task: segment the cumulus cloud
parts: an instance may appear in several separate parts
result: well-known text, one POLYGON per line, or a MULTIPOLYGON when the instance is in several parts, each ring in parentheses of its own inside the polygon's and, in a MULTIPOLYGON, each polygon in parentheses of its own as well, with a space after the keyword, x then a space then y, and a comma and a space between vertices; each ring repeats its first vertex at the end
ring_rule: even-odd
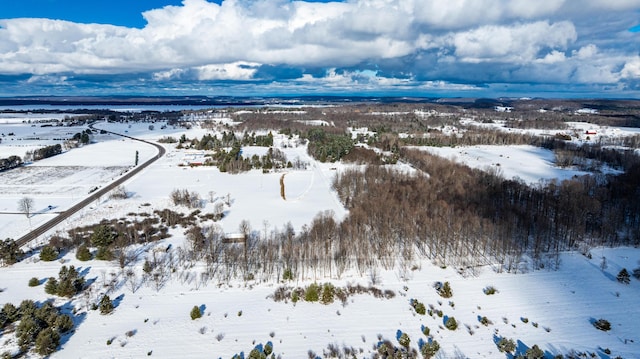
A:
POLYGON ((551 83, 637 81, 639 37, 627 30, 635 22, 633 10, 640 10, 640 0, 539 0, 354 0, 327 2, 314 2, 283 0, 225 0, 218 4, 204 0, 184 0, 180 6, 167 6, 142 13, 148 24, 141 29, 107 25, 83 24, 47 19, 0 19, 0 75, 68 76, 72 78, 97 75, 130 74, 132 78, 144 77, 146 81, 231 81, 264 83, 297 80, 296 85, 311 82, 335 88, 361 87, 369 89, 390 87, 425 89, 454 83, 476 89, 475 84, 503 81, 536 82, 542 79, 551 83), (375 77, 365 71, 375 69, 375 77))

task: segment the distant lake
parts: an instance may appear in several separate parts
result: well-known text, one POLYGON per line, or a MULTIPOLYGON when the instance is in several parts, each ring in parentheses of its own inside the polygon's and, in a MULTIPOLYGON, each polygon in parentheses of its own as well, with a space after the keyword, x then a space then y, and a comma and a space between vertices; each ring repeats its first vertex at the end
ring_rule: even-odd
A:
POLYGON ((40 104, 36 105, 22 105, 0 106, 0 111, 42 111, 65 111, 90 110, 107 110, 119 112, 132 112, 153 111, 164 112, 190 110, 201 110, 214 108, 235 107, 237 106, 196 105, 114 105, 110 104, 98 105, 57 105, 40 104))

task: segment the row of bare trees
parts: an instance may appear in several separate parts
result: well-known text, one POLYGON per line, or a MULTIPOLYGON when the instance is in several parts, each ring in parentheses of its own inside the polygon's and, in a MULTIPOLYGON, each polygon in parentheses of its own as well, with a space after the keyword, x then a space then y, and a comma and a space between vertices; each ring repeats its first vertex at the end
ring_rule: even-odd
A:
POLYGON ((331 212, 321 212, 297 234, 290 224, 263 235, 261 231, 251 230, 247 221, 243 230, 248 234, 246 247, 241 244, 223 244, 220 240, 221 232, 209 229, 202 231, 203 237, 198 236, 201 246, 185 258, 189 260, 205 259, 207 278, 224 280, 239 277, 267 280, 281 277, 284 270, 290 270, 301 278, 340 277, 347 269, 355 269, 362 275, 375 273, 378 268, 397 269, 404 275, 422 258, 428 258, 439 264, 471 269, 478 265, 499 263, 501 269, 516 271, 523 255, 529 256, 537 267, 557 265, 558 252, 580 246, 640 244, 640 165, 633 166, 625 175, 586 176, 562 182, 552 181, 531 186, 517 180, 504 180, 498 174, 471 169, 423 152, 406 150, 401 155, 419 171, 412 174, 399 172, 383 166, 369 166, 364 170, 343 171, 336 179, 334 186, 343 202, 350 210, 346 218, 339 223, 331 212))

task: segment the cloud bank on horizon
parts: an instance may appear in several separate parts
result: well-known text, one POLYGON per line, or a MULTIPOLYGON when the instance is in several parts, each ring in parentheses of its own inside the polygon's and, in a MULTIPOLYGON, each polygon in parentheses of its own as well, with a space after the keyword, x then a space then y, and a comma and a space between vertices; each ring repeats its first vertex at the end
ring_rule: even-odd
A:
POLYGON ((357 0, 318 2, 279 0, 223 0, 219 4, 202 0, 184 0, 180 6, 167 6, 143 12, 146 26, 140 28, 36 18, 0 19, 0 95, 47 93, 53 91, 68 94, 141 93, 170 94, 302 94, 353 93, 423 95, 443 93, 456 94, 498 93, 599 94, 606 96, 637 96, 640 92, 640 0, 400 0, 357 0))

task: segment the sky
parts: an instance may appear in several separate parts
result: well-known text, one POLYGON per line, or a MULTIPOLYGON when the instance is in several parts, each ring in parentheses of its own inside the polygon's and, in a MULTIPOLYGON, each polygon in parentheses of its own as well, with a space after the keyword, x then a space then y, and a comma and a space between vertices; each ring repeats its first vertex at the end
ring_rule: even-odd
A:
POLYGON ((335 1, 247 0, 117 0, 105 1, 59 0, 0 0, 0 96, 33 95, 201 95, 209 96, 310 95, 425 96, 496 97, 500 96, 640 98, 640 0, 357 0, 335 1))

